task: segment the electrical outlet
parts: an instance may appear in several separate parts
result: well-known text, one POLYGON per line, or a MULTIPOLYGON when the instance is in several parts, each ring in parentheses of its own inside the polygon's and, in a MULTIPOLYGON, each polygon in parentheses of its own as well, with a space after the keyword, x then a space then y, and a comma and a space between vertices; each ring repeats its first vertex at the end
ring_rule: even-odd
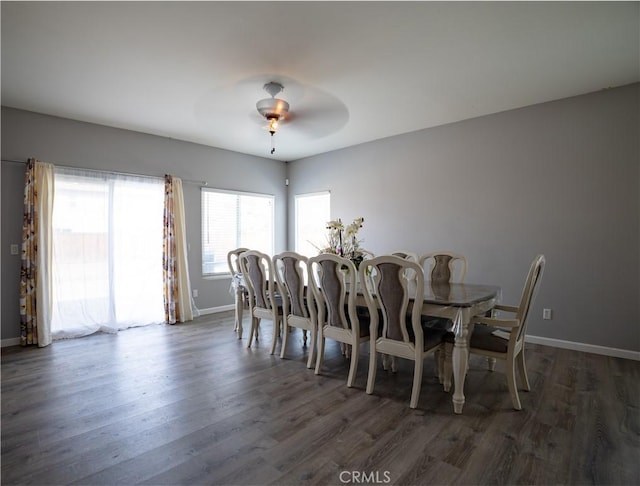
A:
POLYGON ((10 254, 13 255, 18 255, 19 253, 19 245, 17 244, 11 244, 10 247, 10 254))
POLYGON ((198 290, 196 289, 192 289, 192 294, 194 298, 198 297, 198 290))
POLYGON ((543 319, 546 320, 551 320, 552 318, 552 309, 545 308, 544 310, 543 308, 543 319))

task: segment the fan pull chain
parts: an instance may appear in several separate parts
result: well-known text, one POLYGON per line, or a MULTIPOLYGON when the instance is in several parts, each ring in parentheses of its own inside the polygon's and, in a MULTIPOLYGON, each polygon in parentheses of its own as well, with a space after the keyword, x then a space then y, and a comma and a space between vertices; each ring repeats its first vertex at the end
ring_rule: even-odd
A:
POLYGON ((275 152, 275 148, 274 135, 275 132, 271 132, 271 150, 270 152, 272 156, 275 152))

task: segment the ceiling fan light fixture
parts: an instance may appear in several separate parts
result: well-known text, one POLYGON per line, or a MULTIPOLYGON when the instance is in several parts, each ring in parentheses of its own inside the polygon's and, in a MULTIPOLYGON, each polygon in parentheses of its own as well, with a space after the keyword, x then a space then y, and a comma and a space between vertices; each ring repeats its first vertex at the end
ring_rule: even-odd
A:
POLYGON ((274 82, 270 82, 262 86, 264 90, 271 95, 271 98, 260 99, 256 104, 256 108, 260 115, 268 121, 268 129, 272 138, 272 143, 271 154, 275 153, 275 148, 273 144, 273 136, 277 131, 280 120, 285 118, 289 110, 289 103, 284 100, 275 97, 275 95, 281 92, 284 88, 281 84, 274 82))
POLYGON ((269 121, 273 119, 279 120, 287 115, 289 108, 289 104, 284 100, 276 98, 266 98, 257 102, 256 107, 261 116, 262 116, 269 121))

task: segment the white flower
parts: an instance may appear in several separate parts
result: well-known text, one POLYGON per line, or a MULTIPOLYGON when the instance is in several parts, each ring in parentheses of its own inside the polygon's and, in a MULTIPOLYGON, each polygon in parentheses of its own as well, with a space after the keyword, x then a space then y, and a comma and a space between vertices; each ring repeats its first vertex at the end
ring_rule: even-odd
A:
POLYGON ((364 218, 359 216, 350 224, 345 227, 340 219, 329 221, 326 226, 329 231, 327 238, 327 245, 323 248, 318 250, 322 253, 331 253, 340 255, 353 260, 362 259, 363 254, 360 248, 361 241, 356 238, 359 231, 363 226, 364 218))
POLYGON ((340 231, 344 230, 344 226, 340 219, 336 220, 334 220, 327 222, 327 229, 331 230, 332 231, 340 231))

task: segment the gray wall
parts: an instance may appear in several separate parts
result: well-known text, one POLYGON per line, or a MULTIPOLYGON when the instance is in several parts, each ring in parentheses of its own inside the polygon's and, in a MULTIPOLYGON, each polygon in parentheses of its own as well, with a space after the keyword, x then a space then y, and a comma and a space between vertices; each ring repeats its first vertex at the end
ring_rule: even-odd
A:
MULTIPOLYGON (((26 160, 29 156, 59 165, 161 176, 167 173, 189 180, 206 181, 210 187, 262 193, 275 195, 276 226, 275 251, 282 251, 286 248, 287 190, 285 182, 287 168, 285 163, 170 139, 37 114, 3 107, 1 133, 3 160, 26 160)), ((2 259, 1 294, 1 338, 4 340, 19 337, 19 286, 20 264, 19 256, 10 256, 10 243, 20 243, 21 237, 24 165, 3 162, 1 166, 1 253, 2 259)), ((198 308, 207 309, 232 304, 233 300, 229 292, 230 279, 203 279, 201 269, 200 185, 184 183, 187 240, 190 246, 189 267, 192 288, 197 289, 200 296, 194 299, 198 308)))
MULTIPOLYGON (((420 252, 446 248, 466 254, 469 262, 467 281, 499 284, 503 289, 503 302, 517 302, 528 266, 536 253, 546 254, 547 266, 528 333, 536 336, 635 351, 640 351, 640 161, 639 132, 640 85, 633 85, 542 104, 385 139, 286 164, 212 148, 9 109, 2 108, 2 159, 25 159, 30 156, 64 165, 157 175, 168 172, 186 179, 207 180, 211 186, 276 194, 276 251, 284 250, 293 239, 293 214, 289 214, 288 236, 286 201, 292 208, 294 194, 331 190, 332 216, 347 220, 364 215, 364 245, 378 254, 400 248, 420 252), (553 321, 542 321, 542 307, 554 309, 553 321), (290 178, 288 195, 282 180, 290 178)), ((9 255, 9 244, 20 241, 23 166, 3 163, 1 177, 2 339, 19 336, 18 304, 19 259, 9 255)), ((199 186, 184 184, 192 286, 199 290, 198 307, 208 308, 231 304, 227 280, 203 280, 200 271, 200 223, 199 186)))
MULTIPOLYGON (((504 303, 517 303, 531 259, 538 253, 546 254, 547 266, 528 332, 535 336, 628 350, 640 351, 640 225, 639 84, 519 109, 385 139, 289 163, 290 208, 295 194, 331 189, 331 217, 349 221, 358 216, 364 216, 363 245, 377 254, 403 248, 421 253, 446 248, 464 254, 470 263, 466 281, 502 285, 504 303), (542 308, 553 308, 553 320, 542 321, 542 308)), ((294 215, 290 214, 290 243, 294 215)))

